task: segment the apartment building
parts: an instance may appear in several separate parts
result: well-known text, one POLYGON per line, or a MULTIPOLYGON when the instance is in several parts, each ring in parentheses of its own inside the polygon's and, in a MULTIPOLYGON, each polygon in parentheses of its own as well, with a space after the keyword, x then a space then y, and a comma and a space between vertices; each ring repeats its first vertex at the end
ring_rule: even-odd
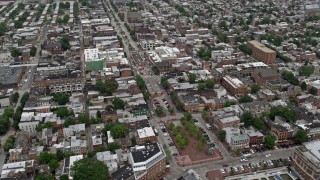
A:
POLYGON ((135 179, 140 180, 149 180, 160 179, 160 177, 164 174, 166 167, 166 163, 165 161, 166 155, 163 148, 162 147, 159 143, 150 143, 152 144, 147 144, 139 146, 135 146, 130 148, 129 161, 131 163, 133 170, 135 178, 135 179))
POLYGON ((293 155, 293 166, 300 176, 304 179, 319 179, 320 175, 320 141, 313 141, 304 144, 296 148, 293 155))
POLYGON ((3 164, 1 174, 1 179, 23 179, 31 177, 35 175, 35 164, 34 160, 29 160, 27 161, 23 161, 11 163, 3 164))
POLYGON ((259 61, 263 62, 267 64, 274 64, 276 59, 276 53, 275 51, 270 49, 263 44, 257 41, 253 41, 255 40, 247 42, 248 47, 251 49, 252 49, 252 56, 259 61))
POLYGON ((152 127, 143 127, 145 128, 139 129, 137 131, 138 136, 137 143, 138 144, 144 144, 148 142, 152 142, 153 143, 157 142, 157 139, 152 127))
POLYGON ((234 65, 222 65, 222 67, 221 68, 217 68, 215 69, 220 76, 221 77, 225 77, 223 76, 228 75, 236 77, 246 77, 251 76, 254 71, 258 69, 263 69, 268 68, 270 67, 266 64, 262 62, 252 62, 250 63, 246 63, 234 65))
POLYGON ((243 84, 238 78, 233 78, 227 75, 228 76, 223 77, 221 85, 224 86, 229 93, 233 95, 240 95, 247 94, 248 90, 248 87, 243 84))
POLYGON ((240 127, 240 118, 237 116, 231 116, 227 117, 219 118, 215 121, 215 123, 219 129, 227 128, 230 127, 230 128, 235 127, 240 127))
POLYGON ((102 162, 106 165, 108 166, 108 168, 109 172, 113 172, 117 170, 118 168, 119 162, 120 164, 120 159, 117 154, 113 154, 109 151, 106 151, 102 152, 97 152, 96 156, 98 160, 102 162))
POLYGON ((250 139, 248 135, 246 134, 238 134, 240 135, 236 135, 232 137, 231 136, 231 140, 229 144, 230 148, 234 150, 239 149, 244 149, 249 148, 250 139))

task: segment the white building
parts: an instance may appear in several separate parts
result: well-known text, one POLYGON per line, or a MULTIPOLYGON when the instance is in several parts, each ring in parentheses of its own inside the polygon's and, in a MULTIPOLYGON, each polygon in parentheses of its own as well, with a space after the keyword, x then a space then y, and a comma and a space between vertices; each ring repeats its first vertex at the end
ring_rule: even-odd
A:
POLYGON ((104 164, 108 166, 108 168, 109 172, 113 172, 117 170, 118 169, 119 159, 118 155, 116 154, 111 154, 111 152, 110 151, 106 151, 104 152, 98 152, 96 155, 96 156, 98 160, 103 162, 104 164))

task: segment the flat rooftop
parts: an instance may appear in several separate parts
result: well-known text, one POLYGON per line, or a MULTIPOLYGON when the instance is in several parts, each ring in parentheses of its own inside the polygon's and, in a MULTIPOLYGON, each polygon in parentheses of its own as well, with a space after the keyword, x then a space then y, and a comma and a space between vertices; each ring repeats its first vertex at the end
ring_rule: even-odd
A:
POLYGON ((267 53, 275 53, 275 51, 267 47, 263 44, 257 41, 253 40, 254 41, 249 41, 250 45, 251 44, 255 47, 261 50, 262 51, 266 52, 267 53))
POLYGON ((135 163, 143 162, 149 159, 155 155, 160 152, 160 149, 157 143, 151 143, 153 144, 148 144, 141 146, 136 146, 134 151, 131 151, 134 162, 135 163))

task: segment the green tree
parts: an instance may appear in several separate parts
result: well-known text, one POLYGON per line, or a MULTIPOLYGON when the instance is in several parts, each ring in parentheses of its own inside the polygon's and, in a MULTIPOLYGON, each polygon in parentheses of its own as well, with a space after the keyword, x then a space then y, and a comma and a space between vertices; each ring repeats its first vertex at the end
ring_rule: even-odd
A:
POLYGON ((196 76, 197 75, 190 73, 188 77, 189 79, 189 83, 191 83, 192 84, 196 82, 196 76))
POLYGON ((11 52, 11 56, 14 57, 18 57, 22 55, 22 52, 16 48, 12 48, 10 52, 11 52))
POLYGON ((90 117, 88 113, 82 113, 80 114, 79 114, 78 118, 81 123, 85 123, 87 127, 90 123, 90 117))
POLYGON ((49 168, 50 166, 51 171, 55 171, 55 168, 56 170, 59 166, 59 163, 57 159, 51 159, 49 163, 49 168))
POLYGON ((251 86, 251 92, 252 94, 256 94, 261 88, 259 85, 255 84, 251 86))
POLYGON ((48 174, 38 173, 35 178, 35 180, 55 180, 55 178, 52 174, 48 174))
POLYGON ((64 159, 64 154, 62 150, 58 149, 56 153, 56 158, 59 162, 60 161, 64 159))
POLYGON ((8 30, 8 27, 6 23, 4 22, 0 22, 0 37, 4 35, 8 30))
POLYGON ((275 137, 271 135, 267 135, 265 138, 264 143, 266 147, 270 149, 274 147, 275 146, 275 142, 276 138, 275 137))
POLYGON ((62 21, 63 23, 67 24, 70 18, 68 14, 65 14, 62 21))
POLYGON ((314 67, 312 66, 302 66, 299 70, 299 75, 304 76, 309 76, 307 77, 311 76, 314 72, 314 67))
POLYGON ((10 98, 11 102, 13 103, 17 103, 19 99, 20 96, 18 92, 16 92, 12 94, 10 98))
POLYGON ((33 57, 36 55, 37 49, 35 46, 32 46, 30 50, 30 55, 33 57))
POLYGON ((43 165, 44 164, 48 164, 51 160, 56 159, 56 156, 53 154, 51 154, 46 151, 42 152, 41 151, 39 158, 39 163, 43 165))
POLYGON ((67 174, 63 174, 65 175, 60 176, 60 180, 69 180, 69 178, 67 174))
POLYGON ((74 119, 72 117, 68 117, 65 121, 64 123, 64 127, 69 127, 70 125, 74 125, 75 123, 74 119))
POLYGON ((317 95, 317 89, 315 87, 311 87, 313 88, 310 88, 309 93, 313 95, 317 95))
POLYGON ((300 130, 302 129, 298 130, 298 132, 294 135, 294 139, 297 143, 301 144, 308 141, 309 138, 308 137, 307 132, 306 134, 305 130, 300 130))
POLYGON ((109 174, 108 167, 102 162, 94 158, 85 158, 75 162, 73 168, 72 166, 71 171, 73 178, 73 179, 78 180, 108 180, 109 178, 109 174))
POLYGON ((59 107, 58 109, 57 107, 56 113, 58 117, 62 118, 67 117, 71 114, 68 109, 67 107, 59 107))
POLYGON ((121 99, 117 97, 112 101, 112 103, 116 110, 117 109, 124 109, 126 104, 126 102, 121 99))
POLYGON ((184 117, 185 117, 187 121, 191 121, 192 119, 192 114, 190 112, 186 112, 185 114, 184 112, 184 117))
POLYGON ((115 143, 110 143, 107 145, 107 149, 113 153, 116 153, 114 152, 118 149, 120 149, 120 148, 119 144, 118 144, 114 142, 115 143))
POLYGON ((70 49, 71 47, 70 43, 69 42, 69 37, 67 36, 63 36, 60 41, 62 49, 65 51, 70 49))
POLYGON ((209 79, 205 81, 205 83, 206 87, 210 89, 214 88, 215 83, 213 79, 209 79))
POLYGON ((297 118, 294 112, 290 109, 286 107, 278 106, 276 107, 272 107, 269 114, 270 119, 274 120, 275 116, 280 116, 286 119, 287 121, 296 122, 297 118))
POLYGON ((9 136, 6 141, 3 147, 4 151, 7 152, 11 149, 14 148, 15 138, 14 136, 9 136))
POLYGON ((292 72, 285 70, 287 71, 283 71, 281 74, 282 78, 286 80, 293 85, 297 86, 299 83, 298 79, 296 78, 292 72))
POLYGON ((156 112, 157 116, 161 116, 165 114, 165 111, 163 107, 161 105, 159 108, 158 106, 155 110, 155 114, 156 112))
POLYGON ((127 124, 120 123, 122 124, 117 124, 115 125, 110 129, 112 137, 116 139, 119 138, 124 138, 129 132, 129 130, 127 126, 125 125, 127 124))
POLYGON ((70 95, 66 93, 59 93, 54 95, 52 100, 58 103, 58 105, 66 105, 67 102, 68 104, 70 95))
POLYGON ((96 155, 96 151, 88 151, 87 156, 87 157, 92 158, 96 155))
POLYGON ((205 83, 198 83, 198 89, 200 90, 204 90, 206 87, 205 83))
POLYGON ((197 143, 196 146, 198 150, 202 150, 204 148, 205 144, 206 143, 204 143, 200 141, 200 142, 197 143))
POLYGON ((244 122, 244 126, 247 127, 251 126, 253 122, 254 117, 253 116, 251 112, 249 111, 245 111, 241 116, 241 122, 244 122))
POLYGON ((58 24, 62 24, 63 23, 63 19, 61 17, 57 17, 56 20, 57 25, 58 24))
POLYGON ((218 137, 220 141, 225 141, 226 135, 226 131, 222 130, 221 129, 218 133, 218 137))
POLYGON ((305 81, 303 81, 300 86, 302 90, 307 90, 307 85, 305 81))
POLYGON ((99 109, 96 113, 96 117, 101 119, 102 115, 100 110, 99 109))
POLYGON ((184 104, 183 104, 179 102, 179 103, 176 104, 176 107, 178 111, 183 111, 184 109, 184 104))
POLYGON ((241 103, 246 103, 251 102, 254 100, 248 95, 246 94, 240 98, 239 101, 241 103))

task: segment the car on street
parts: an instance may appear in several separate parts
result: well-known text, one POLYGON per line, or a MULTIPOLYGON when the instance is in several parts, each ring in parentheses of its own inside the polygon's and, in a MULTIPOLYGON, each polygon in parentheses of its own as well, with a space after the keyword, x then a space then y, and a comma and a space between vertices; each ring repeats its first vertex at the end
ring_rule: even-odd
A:
POLYGON ((271 157, 271 154, 267 154, 266 157, 271 157))

